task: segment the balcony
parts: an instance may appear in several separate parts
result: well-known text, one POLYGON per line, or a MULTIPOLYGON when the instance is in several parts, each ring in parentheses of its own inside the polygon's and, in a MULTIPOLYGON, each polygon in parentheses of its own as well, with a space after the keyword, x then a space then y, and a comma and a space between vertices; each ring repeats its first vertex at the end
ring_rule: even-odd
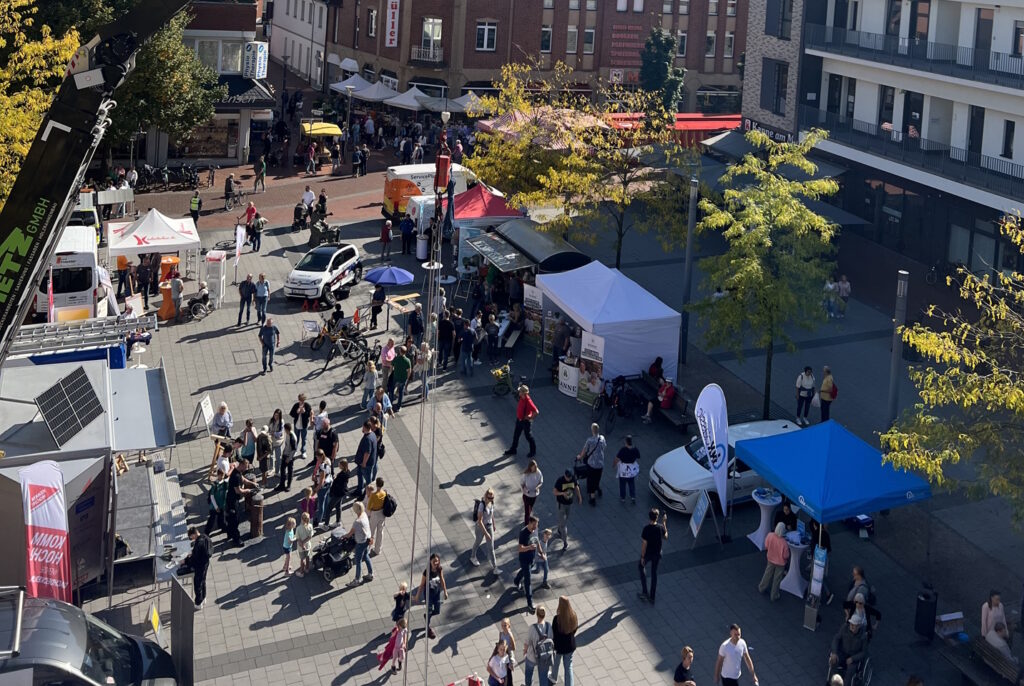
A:
POLYGON ((443 62, 443 47, 439 44, 427 46, 412 46, 410 57, 411 61, 423 62, 433 64, 439 64, 443 62))
POLYGON ((888 158, 939 176, 1010 198, 1024 198, 1024 165, 1002 158, 988 156, 952 146, 944 142, 922 139, 913 127, 908 133, 894 131, 890 123, 875 124, 836 115, 811 107, 803 106, 800 110, 800 128, 822 128, 828 130, 829 140, 876 155, 888 158))
POLYGON ((805 29, 805 48, 843 55, 885 64, 995 85, 1024 90, 1024 58, 1006 53, 983 51, 961 46, 813 24, 806 24, 805 29))

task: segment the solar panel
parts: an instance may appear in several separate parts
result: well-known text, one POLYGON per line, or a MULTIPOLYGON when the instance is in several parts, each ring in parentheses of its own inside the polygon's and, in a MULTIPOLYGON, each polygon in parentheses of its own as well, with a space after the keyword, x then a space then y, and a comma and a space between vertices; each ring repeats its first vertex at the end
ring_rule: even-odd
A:
POLYGON ((35 398, 37 406, 58 447, 63 446, 99 416, 103 414, 103 408, 83 367, 80 367, 35 398))

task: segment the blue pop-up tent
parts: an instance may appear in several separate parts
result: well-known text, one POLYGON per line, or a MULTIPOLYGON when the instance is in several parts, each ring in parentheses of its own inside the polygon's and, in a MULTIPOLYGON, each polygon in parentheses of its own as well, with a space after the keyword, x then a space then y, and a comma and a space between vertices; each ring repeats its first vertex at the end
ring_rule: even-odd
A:
POLYGON ((927 482, 913 474, 883 463, 881 452, 832 420, 803 430, 737 442, 735 448, 738 458, 753 468, 770 484, 779 490, 817 521, 827 523, 877 511, 923 501, 932 495, 927 482))

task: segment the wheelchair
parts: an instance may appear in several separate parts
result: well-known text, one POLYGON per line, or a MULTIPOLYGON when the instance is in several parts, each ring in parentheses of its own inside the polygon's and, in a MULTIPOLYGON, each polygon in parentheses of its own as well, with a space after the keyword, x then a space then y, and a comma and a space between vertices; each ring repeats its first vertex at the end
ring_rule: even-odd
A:
POLYGON ((829 668, 825 682, 826 686, 830 686, 833 675, 839 674, 843 679, 844 686, 870 686, 871 681, 873 674, 873 667, 870 655, 866 656, 863 660, 851 666, 845 665, 845 659, 841 657, 834 666, 829 659, 829 668))

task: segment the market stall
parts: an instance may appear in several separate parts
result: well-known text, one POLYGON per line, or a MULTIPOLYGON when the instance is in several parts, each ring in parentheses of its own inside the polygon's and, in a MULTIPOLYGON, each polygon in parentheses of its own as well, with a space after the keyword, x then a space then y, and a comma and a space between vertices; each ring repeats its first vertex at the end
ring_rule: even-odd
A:
POLYGON ((338 93, 347 94, 347 89, 350 85, 354 91, 357 91, 366 89, 373 85, 358 74, 352 74, 351 76, 339 82, 330 85, 330 89, 338 93))
POLYGON ((383 82, 377 82, 363 89, 352 92, 352 98, 370 102, 381 102, 390 99, 399 95, 399 93, 385 85, 383 82))
POLYGON ((152 253, 165 253, 196 250, 200 250, 200 241, 192 217, 170 218, 155 209, 151 209, 134 222, 108 222, 108 251, 110 256, 124 255, 129 256, 152 253))
POLYGON ((310 143, 315 144, 316 154, 316 166, 331 165, 331 146, 334 139, 341 137, 342 132, 339 126, 335 124, 315 119, 302 119, 300 126, 301 136, 294 155, 293 164, 300 167, 305 165, 310 143))
MULTIPOLYGON (((468 245, 481 254, 485 260, 504 272, 516 271, 532 265, 540 273, 552 273, 568 271, 589 263, 591 259, 559 237, 540 230, 539 224, 528 219, 519 218, 499 224, 493 231, 467 241, 468 245)), ((458 217, 458 205, 456 205, 456 220, 458 217)))
POLYGON ((602 375, 609 379, 619 375, 634 375, 648 368, 656 356, 663 357, 666 377, 677 379, 676 353, 678 349, 681 315, 618 271, 596 261, 564 273, 540 274, 535 281, 543 295, 545 311, 552 303, 585 331, 603 339, 602 375))
POLYGON ((419 101, 420 98, 426 97, 424 93, 414 86, 412 86, 405 92, 384 101, 383 104, 402 109, 416 111, 420 111, 424 109, 423 105, 419 101))

